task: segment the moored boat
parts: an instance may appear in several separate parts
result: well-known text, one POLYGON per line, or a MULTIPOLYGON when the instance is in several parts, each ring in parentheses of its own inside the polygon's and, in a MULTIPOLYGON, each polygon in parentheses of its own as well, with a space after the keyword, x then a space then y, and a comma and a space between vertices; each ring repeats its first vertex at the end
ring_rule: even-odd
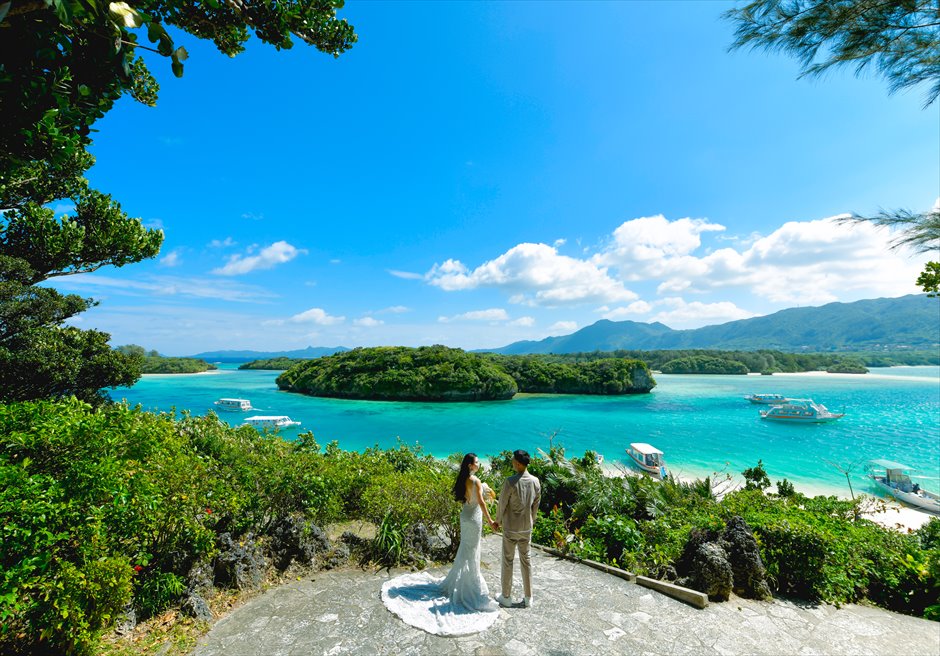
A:
POLYGON ((255 416, 246 418, 244 423, 260 429, 278 429, 299 426, 301 422, 291 420, 289 416, 255 416))
POLYGON ((214 402, 214 404, 219 410, 230 411, 247 411, 253 409, 249 400, 236 398, 222 398, 214 402))
POLYGON ((934 514, 940 515, 940 495, 923 489, 919 484, 912 481, 909 466, 887 460, 880 459, 869 461, 868 466, 868 475, 878 489, 900 501, 907 504, 934 514))
POLYGON ((637 466, 644 471, 660 479, 664 479, 668 477, 668 471, 663 456, 663 452, 649 444, 645 443, 631 443, 629 448, 625 449, 626 453, 637 466))
POLYGON ((760 404, 767 404, 772 405, 785 403, 792 400, 780 394, 772 393, 761 393, 759 394, 753 394, 745 395, 745 399, 749 400, 751 403, 760 404))
POLYGON ((845 413, 834 413, 828 410, 824 405, 815 403, 812 399, 789 399, 787 402, 759 412, 762 419, 795 423, 824 423, 834 421, 843 417, 845 413))

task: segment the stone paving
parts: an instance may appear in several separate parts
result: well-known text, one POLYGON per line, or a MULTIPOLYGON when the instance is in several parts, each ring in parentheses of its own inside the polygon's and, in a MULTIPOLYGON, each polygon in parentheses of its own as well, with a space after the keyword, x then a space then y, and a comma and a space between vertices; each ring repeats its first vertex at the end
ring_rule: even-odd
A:
MULTIPOLYGON (((760 602, 735 598, 700 610, 653 591, 589 567, 533 550, 534 608, 502 609, 495 625, 486 632, 457 638, 434 636, 406 625, 384 608, 379 595, 382 582, 402 572, 348 570, 316 573, 309 578, 270 590, 217 622, 198 644, 193 656, 281 656, 403 654, 498 656, 579 656, 615 654, 868 655, 940 656, 940 624, 871 607, 810 605, 782 601, 760 602)), ((481 564, 492 594, 499 590, 499 536, 484 537, 481 564)), ((522 596, 517 566, 514 596, 522 596)))

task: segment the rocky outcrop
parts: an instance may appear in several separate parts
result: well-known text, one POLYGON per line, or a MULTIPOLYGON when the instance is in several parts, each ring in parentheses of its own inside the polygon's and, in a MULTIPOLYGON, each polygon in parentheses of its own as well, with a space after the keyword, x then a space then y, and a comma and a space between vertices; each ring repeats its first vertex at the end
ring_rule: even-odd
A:
POLYGON ((762 562, 759 551, 759 547, 750 528, 742 517, 736 515, 727 522, 726 527, 719 540, 719 544, 723 547, 727 554, 733 571, 734 589, 735 594, 743 597, 764 600, 769 600, 772 596, 770 589, 766 581, 766 570, 762 562))
POLYGON ((276 568, 283 571, 294 561, 306 566, 313 566, 320 555, 325 554, 330 550, 330 542, 324 531, 318 527, 305 521, 302 517, 292 516, 286 516, 279 519, 272 528, 268 545, 268 551, 276 568))
POLYGON ((260 545, 250 533, 236 541, 228 532, 219 535, 217 541, 219 552, 214 561, 214 578, 216 583, 223 587, 234 587, 240 590, 256 589, 261 585, 267 563, 260 545))
POLYGON ((212 613, 207 603, 203 597, 197 593, 189 591, 184 598, 181 604, 180 609, 183 614, 196 619, 207 622, 213 619, 212 613))
POLYGON ((678 573, 688 572, 676 580, 677 585, 704 592, 713 601, 725 601, 729 599, 733 586, 733 571, 726 552, 717 542, 709 540, 705 532, 693 533, 676 568, 678 573))
POLYGON ((712 601, 723 601, 728 599, 732 591, 742 597, 766 600, 772 596, 766 580, 766 571, 761 560, 758 545, 747 523, 739 516, 730 518, 721 534, 715 531, 693 530, 683 552, 675 567, 678 576, 676 584, 706 593, 712 601))

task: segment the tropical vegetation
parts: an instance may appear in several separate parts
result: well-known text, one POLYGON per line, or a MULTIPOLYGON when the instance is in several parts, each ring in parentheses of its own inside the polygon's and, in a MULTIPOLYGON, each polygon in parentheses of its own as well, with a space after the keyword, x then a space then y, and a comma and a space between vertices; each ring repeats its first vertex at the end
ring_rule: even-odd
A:
POLYGON ((132 357, 140 361, 141 374, 183 374, 200 373, 210 370, 214 370, 218 368, 200 359, 194 358, 166 357, 155 350, 147 351, 144 347, 132 344, 115 347, 115 350, 127 356, 132 357))
POLYGON ((706 355, 694 355, 670 360, 661 366, 662 373, 671 374, 728 374, 741 375, 749 373, 748 367, 740 361, 706 355))
POLYGON ((458 349, 440 346, 418 348, 398 347, 360 348, 296 364, 276 378, 279 389, 317 396, 362 399, 420 401, 473 401, 510 399, 518 389, 512 378, 484 358, 458 349))
POLYGON ((514 379, 520 392, 533 393, 619 395, 620 394, 648 393, 656 384, 646 364, 640 360, 610 357, 600 358, 583 362, 561 361, 539 356, 505 356, 489 354, 488 359, 514 379))
POLYGON ((287 370, 302 360, 282 356, 278 357, 254 360, 240 365, 238 368, 241 370, 287 370))
POLYGON ((83 175, 96 161, 89 151, 96 122, 125 94, 146 105, 155 105, 159 86, 140 55, 143 50, 168 60, 173 73, 181 77, 188 52, 175 43, 174 32, 212 41, 220 51, 232 57, 242 51, 250 33, 278 49, 291 48, 295 37, 334 57, 349 49, 357 38, 351 25, 335 16, 342 0, 293 3, 242 4, 210 1, 196 4, 179 0, 145 4, 91 0, 50 0, 46 2, 0 2, 0 149, 0 402, 73 396, 94 404, 107 399, 106 388, 131 385, 140 377, 140 362, 108 346, 109 334, 67 326, 64 322, 96 304, 94 300, 60 292, 39 284, 54 277, 91 272, 108 265, 120 267, 156 256, 163 241, 163 233, 128 215, 112 197, 91 187, 83 175), (57 217, 50 204, 73 208, 57 217))
MULTIPOLYGON (((436 401, 473 401, 510 399, 517 392, 579 394, 627 394, 648 392, 656 385, 647 366, 642 361, 619 358, 598 358, 582 362, 562 362, 539 356, 507 356, 471 353, 442 346, 416 348, 402 347, 360 348, 312 360, 296 361, 276 381, 281 389, 319 396, 383 400, 436 401)), ((251 362, 246 368, 269 368, 274 364, 290 364, 276 360, 251 362)))
MULTIPOLYGON (((99 649, 101 637, 132 607, 141 619, 180 604, 197 571, 217 572, 227 543, 264 553, 286 521, 310 533, 337 522, 356 520, 375 526, 374 537, 362 540, 352 557, 385 566, 454 557, 458 507, 448 493, 460 456, 438 461, 405 446, 348 453, 331 444, 322 449, 310 432, 291 442, 247 428, 231 428, 211 414, 205 417, 150 413, 118 403, 96 408, 74 399, 0 405, 0 650, 4 653, 91 653, 99 649)), ((563 448, 550 443, 548 453, 535 457, 529 469, 542 480, 543 497, 534 539, 576 557, 603 561, 643 574, 668 579, 693 530, 718 528, 732 516, 742 516, 754 532, 774 592, 804 599, 837 603, 863 600, 903 612, 940 619, 940 519, 911 534, 901 534, 860 518, 862 501, 804 497, 784 481, 769 495, 770 478, 762 462, 747 472, 747 486, 717 499, 711 481, 658 483, 640 476, 604 476, 591 452, 566 460, 563 448)), ((494 454, 482 477, 496 490, 509 472, 509 453, 494 454)), ((234 585, 215 574, 216 587, 234 585)), ((281 567, 271 555, 270 567, 281 567)))

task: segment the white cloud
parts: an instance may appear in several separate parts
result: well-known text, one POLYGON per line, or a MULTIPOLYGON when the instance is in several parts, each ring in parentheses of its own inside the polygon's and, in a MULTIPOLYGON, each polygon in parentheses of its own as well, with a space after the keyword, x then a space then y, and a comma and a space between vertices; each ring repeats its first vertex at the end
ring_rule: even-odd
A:
POLYGON ((335 258, 329 260, 329 263, 335 265, 341 264, 342 260, 337 258, 335 258))
POLYGON ((166 267, 175 267, 182 264, 181 255, 181 251, 179 248, 168 253, 163 257, 159 259, 159 265, 166 267))
POLYGON ((560 239, 556 239, 553 243, 554 248, 558 248, 564 245, 567 241, 565 238, 558 238, 560 239))
POLYGON ((208 247, 211 248, 224 248, 231 247, 237 245, 237 242, 230 237, 226 237, 224 240, 220 240, 216 239, 209 242, 208 247))
POLYGON ((381 320, 374 319, 373 317, 367 316, 360 318, 353 321, 353 324, 357 326, 368 327, 373 327, 383 325, 385 322, 381 320))
POLYGON ((388 273, 396 277, 404 279, 421 279, 425 277, 422 274, 411 272, 396 270, 388 269, 388 273))
POLYGON ((652 309, 652 305, 645 301, 640 300, 625 306, 618 307, 613 309, 603 308, 603 318, 611 320, 619 320, 628 317, 634 317, 641 315, 648 314, 652 309))
POLYGON ((447 291, 474 289, 480 287, 499 287, 513 292, 510 302, 519 302, 531 305, 553 306, 591 302, 613 302, 634 300, 637 295, 609 276, 605 267, 598 267, 595 263, 558 254, 556 248, 545 244, 523 243, 512 248, 505 253, 471 270, 458 260, 450 259, 436 265, 424 276, 429 283, 447 291))
POLYGON ((561 331, 570 333, 577 329, 578 325, 576 321, 557 321, 548 328, 549 331, 561 331))
POLYGON ((261 213, 257 214, 250 212, 246 212, 241 214, 241 218, 251 220, 263 220, 265 216, 261 213))
POLYGON ((510 321, 507 325, 511 326, 530 327, 535 324, 535 319, 530 316, 524 316, 517 319, 510 321))
POLYGON ((173 276, 149 276, 138 279, 114 278, 97 274, 79 274, 50 280, 47 284, 58 289, 77 290, 97 296, 104 293, 126 296, 178 296, 205 299, 214 299, 239 302, 262 302, 278 295, 260 287, 228 280, 177 277, 173 276))
POLYGON ((400 314, 409 312, 411 310, 407 306, 399 305, 384 308, 376 312, 378 314, 382 314, 386 313, 391 314, 400 314))
POLYGON ((491 309, 471 311, 460 314, 450 317, 440 316, 438 321, 444 323, 456 321, 506 321, 510 318, 508 314, 504 309, 498 308, 491 308, 491 309))
POLYGON ((684 218, 669 222, 663 215, 643 217, 624 222, 613 231, 613 243, 593 258, 597 264, 618 266, 622 279, 635 280, 659 276, 668 271, 668 263, 677 258, 682 258, 701 247, 701 233, 725 231, 725 227, 702 219, 684 218))
POLYGON ((913 293, 917 291, 914 281, 924 258, 909 258, 903 253, 889 250, 884 232, 870 224, 844 224, 834 220, 840 217, 808 221, 786 223, 766 236, 753 234, 737 241, 723 240, 728 246, 698 255, 703 233, 724 231, 724 227, 701 219, 681 219, 670 222, 660 215, 627 221, 614 231, 612 243, 592 258, 592 262, 614 268, 622 280, 658 280, 657 294, 664 295, 713 292, 720 289, 737 288, 777 303, 807 304, 913 293))
POLYGON ((225 276, 241 275, 258 270, 270 269, 277 265, 291 261, 300 254, 306 254, 306 250, 297 248, 282 240, 260 250, 257 255, 234 255, 230 257, 228 263, 222 267, 213 270, 212 273, 225 276))
POLYGON ((673 328, 718 324, 736 320, 749 318, 756 315, 738 307, 734 303, 726 301, 711 303, 704 303, 696 301, 688 303, 683 299, 678 297, 669 297, 656 302, 656 306, 666 306, 665 310, 659 312, 650 320, 663 323, 673 328))
POLYGON ((290 318, 290 321, 296 323, 313 323, 319 325, 327 326, 339 324, 345 321, 345 316, 332 316, 328 314, 321 308, 312 308, 301 313, 295 315, 290 318))

